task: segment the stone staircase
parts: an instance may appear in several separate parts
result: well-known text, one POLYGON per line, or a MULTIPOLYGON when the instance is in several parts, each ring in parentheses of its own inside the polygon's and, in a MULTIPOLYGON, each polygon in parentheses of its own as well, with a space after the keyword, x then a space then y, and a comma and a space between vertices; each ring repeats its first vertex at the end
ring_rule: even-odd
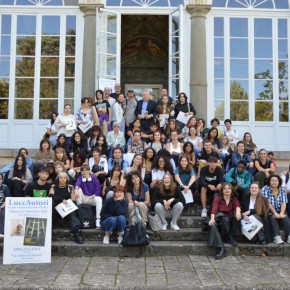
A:
MULTIPOLYGON (((181 231, 166 230, 168 231, 155 232, 148 230, 150 241, 150 245, 145 248, 144 256, 198 255, 203 255, 210 256, 215 254, 217 250, 213 248, 209 248, 207 245, 208 232, 202 231, 203 224, 203 220, 200 216, 201 207, 195 206, 184 210, 183 214, 177 224, 181 227, 181 231)), ((72 236, 67 228, 54 228, 52 235, 52 255, 57 256, 106 256, 131 257, 138 256, 140 252, 140 247, 125 247, 117 245, 117 237, 113 235, 110 239, 110 245, 103 245, 102 241, 104 235, 103 231, 89 230, 83 230, 85 239, 85 243, 81 245, 77 244, 72 240, 72 236)), ((281 246, 272 243, 264 246, 249 243, 243 236, 237 239, 239 245, 235 246, 225 244, 228 255, 239 256, 243 255, 248 256, 290 256, 290 245, 286 244, 281 246)))

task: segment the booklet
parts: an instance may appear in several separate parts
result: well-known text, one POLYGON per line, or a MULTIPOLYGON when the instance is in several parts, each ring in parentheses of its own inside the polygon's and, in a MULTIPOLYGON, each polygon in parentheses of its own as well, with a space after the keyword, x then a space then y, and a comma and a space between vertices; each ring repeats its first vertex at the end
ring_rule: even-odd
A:
POLYGON ((250 240, 254 237, 263 226, 263 225, 255 216, 251 215, 250 217, 249 215, 249 221, 241 220, 242 229, 242 233, 250 240))
POLYGON ((67 204, 62 203, 58 204, 55 208, 63 219, 65 217, 69 214, 74 211, 78 209, 78 208, 71 199, 68 199, 67 202, 67 204))

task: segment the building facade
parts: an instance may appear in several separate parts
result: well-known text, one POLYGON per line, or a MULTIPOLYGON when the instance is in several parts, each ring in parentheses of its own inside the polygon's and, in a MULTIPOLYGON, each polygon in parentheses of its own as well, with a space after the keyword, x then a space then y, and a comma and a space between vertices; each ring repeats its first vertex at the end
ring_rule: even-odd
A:
POLYGON ((221 121, 229 117, 242 138, 243 132, 251 132, 255 142, 259 148, 263 147, 275 151, 289 151, 290 137, 288 89, 288 63, 290 18, 288 0, 93 0, 0 0, 0 148, 18 148, 22 146, 29 148, 37 148, 52 112, 62 112, 64 104, 69 103, 77 110, 82 96, 94 96, 94 91, 105 83, 120 82, 124 91, 131 85, 137 89, 150 88, 158 95, 162 87, 168 88, 169 95, 175 97, 182 90, 189 96, 199 115, 208 121, 217 116, 221 121))

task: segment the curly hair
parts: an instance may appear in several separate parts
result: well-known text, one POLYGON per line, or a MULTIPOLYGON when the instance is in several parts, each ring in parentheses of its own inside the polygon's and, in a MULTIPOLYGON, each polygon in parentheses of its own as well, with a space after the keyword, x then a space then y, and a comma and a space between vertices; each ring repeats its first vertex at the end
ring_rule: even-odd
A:
POLYGON ((167 172, 165 171, 171 172, 169 173, 173 175, 173 170, 172 166, 168 157, 162 156, 156 156, 154 160, 152 165, 152 169, 154 169, 158 170, 159 168, 159 164, 158 164, 160 159, 162 158, 163 159, 165 164, 164 167, 164 171, 167 172))

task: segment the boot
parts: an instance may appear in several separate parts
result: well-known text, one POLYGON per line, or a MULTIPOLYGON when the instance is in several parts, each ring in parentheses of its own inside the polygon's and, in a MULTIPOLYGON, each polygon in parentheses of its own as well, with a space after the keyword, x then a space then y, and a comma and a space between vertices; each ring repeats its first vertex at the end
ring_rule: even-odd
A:
POLYGON ((84 243, 84 239, 82 233, 83 232, 79 229, 75 229, 73 232, 74 237, 74 241, 79 244, 83 244, 84 243))
POLYGON ((237 243, 233 238, 232 236, 229 236, 227 242, 233 246, 236 246, 237 244, 237 243))
POLYGON ((226 255, 226 251, 224 247, 219 248, 221 249, 219 253, 215 256, 215 259, 223 259, 226 255))

